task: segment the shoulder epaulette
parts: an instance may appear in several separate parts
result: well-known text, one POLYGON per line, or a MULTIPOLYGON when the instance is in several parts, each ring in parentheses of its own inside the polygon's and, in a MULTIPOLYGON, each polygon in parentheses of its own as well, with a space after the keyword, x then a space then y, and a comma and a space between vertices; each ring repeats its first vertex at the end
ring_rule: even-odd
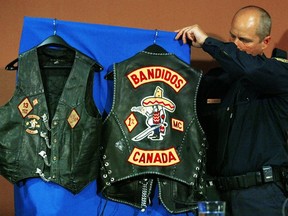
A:
POLYGON ((288 63, 288 59, 287 59, 276 57, 273 58, 276 59, 278 61, 280 61, 284 63, 288 63))

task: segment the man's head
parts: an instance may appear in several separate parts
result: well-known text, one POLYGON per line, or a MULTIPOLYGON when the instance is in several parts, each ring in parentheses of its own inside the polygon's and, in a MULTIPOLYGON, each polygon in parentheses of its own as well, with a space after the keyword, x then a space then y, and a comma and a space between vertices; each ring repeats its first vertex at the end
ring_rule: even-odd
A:
POLYGON ((267 11, 259 7, 255 6, 247 6, 237 11, 232 20, 230 32, 230 41, 235 43, 237 47, 241 50, 253 55, 262 55, 264 51, 268 46, 271 39, 270 33, 271 31, 271 18, 267 11))

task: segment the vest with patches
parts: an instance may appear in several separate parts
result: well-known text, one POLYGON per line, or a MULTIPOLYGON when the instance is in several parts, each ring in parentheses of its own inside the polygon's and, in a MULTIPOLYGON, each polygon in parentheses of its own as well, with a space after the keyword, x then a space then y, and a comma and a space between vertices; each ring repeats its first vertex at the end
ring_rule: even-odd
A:
POLYGON ((169 212, 177 213, 192 210, 196 208, 198 200, 203 199, 203 178, 206 147, 206 139, 196 114, 196 99, 198 86, 202 76, 201 72, 194 70, 187 64, 174 55, 163 51, 155 52, 145 50, 128 59, 114 65, 114 94, 112 108, 103 125, 103 141, 104 145, 101 151, 102 161, 99 183, 103 195, 109 199, 145 209, 149 203, 155 184, 159 186, 159 197, 162 203, 169 212))
POLYGON ((94 103, 92 95, 94 70, 100 70, 101 66, 93 60, 76 50, 65 51, 49 49, 33 48, 19 56, 17 80, 16 89, 13 96, 8 103, 0 108, 0 174, 12 183, 33 177, 40 177, 44 180, 56 183, 68 189, 73 193, 77 193, 97 177, 99 166, 99 140, 101 132, 101 117, 94 103))

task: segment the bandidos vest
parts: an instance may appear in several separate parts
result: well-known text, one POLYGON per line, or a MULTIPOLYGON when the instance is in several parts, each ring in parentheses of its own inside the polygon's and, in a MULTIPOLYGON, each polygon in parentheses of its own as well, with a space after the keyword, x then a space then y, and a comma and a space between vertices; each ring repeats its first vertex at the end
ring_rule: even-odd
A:
POLYGON ((157 45, 153 45, 145 50, 126 60, 114 65, 114 94, 112 108, 103 126, 103 141, 101 174, 99 180, 100 188, 104 196, 112 200, 132 205, 139 208, 145 209, 149 203, 155 184, 159 186, 159 198, 168 211, 176 213, 192 210, 196 208, 198 200, 203 199, 203 180, 206 146, 206 139, 196 114, 196 97, 198 87, 202 74, 192 68, 174 55, 167 52, 157 45), (161 52, 150 52, 151 49, 159 50, 161 52))

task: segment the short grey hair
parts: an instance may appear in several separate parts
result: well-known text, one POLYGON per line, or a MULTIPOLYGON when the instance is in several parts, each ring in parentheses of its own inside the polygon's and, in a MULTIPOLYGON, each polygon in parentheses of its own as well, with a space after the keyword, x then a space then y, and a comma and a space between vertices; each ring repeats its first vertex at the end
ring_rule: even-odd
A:
POLYGON ((252 5, 248 5, 250 6, 246 6, 238 10, 236 14, 235 15, 240 11, 248 9, 250 9, 258 11, 260 15, 260 20, 258 28, 256 29, 256 33, 262 42, 262 39, 263 41, 265 37, 270 35, 271 34, 272 22, 270 14, 264 9, 260 7, 252 5))

